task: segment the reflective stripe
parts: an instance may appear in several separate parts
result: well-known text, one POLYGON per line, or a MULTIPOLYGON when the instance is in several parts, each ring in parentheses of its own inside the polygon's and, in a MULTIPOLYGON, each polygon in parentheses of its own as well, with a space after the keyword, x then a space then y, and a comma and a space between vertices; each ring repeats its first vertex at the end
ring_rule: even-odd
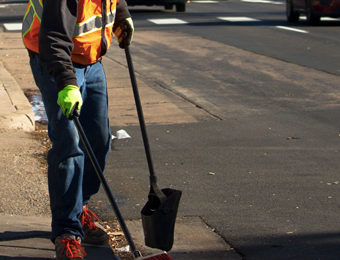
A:
POLYGON ((42 3, 38 0, 30 0, 30 6, 24 17, 23 24, 22 28, 23 36, 29 31, 32 25, 34 18, 35 15, 41 23, 42 12, 43 14, 43 8, 42 3))
POLYGON ((114 23, 116 11, 116 8, 115 10, 107 14, 107 25, 105 26, 110 26, 114 23))
POLYGON ((24 21, 23 19, 22 32, 23 36, 27 35, 26 34, 30 29, 33 23, 34 9, 32 5, 30 5, 29 9, 25 16, 24 21))
POLYGON ((43 7, 42 3, 38 0, 30 0, 33 5, 36 14, 38 19, 39 19, 40 22, 41 20, 41 19, 43 12, 43 7))
MULTIPOLYGON (((74 37, 78 37, 83 35, 97 30, 101 30, 102 26, 102 17, 100 14, 99 16, 95 16, 82 23, 78 24, 76 24, 74 29, 73 36, 74 37)), ((104 26, 108 27, 111 26, 114 22, 116 10, 115 10, 112 12, 107 13, 107 21, 108 23, 104 26)))

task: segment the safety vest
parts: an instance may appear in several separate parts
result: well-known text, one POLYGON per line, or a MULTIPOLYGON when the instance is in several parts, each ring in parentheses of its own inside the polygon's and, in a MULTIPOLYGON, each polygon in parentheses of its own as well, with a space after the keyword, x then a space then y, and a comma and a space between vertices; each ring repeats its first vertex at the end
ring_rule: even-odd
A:
MULTIPOLYGON (((73 62, 85 65, 93 64, 101 58, 110 46, 112 37, 113 36, 112 29, 115 18, 116 10, 116 0, 106 0, 106 10, 102 10, 102 0, 80 0, 78 6, 78 15, 75 27, 74 28, 72 40, 74 44, 74 48, 72 52, 71 59, 73 62)), ((39 53, 38 41, 42 15, 43 11, 43 0, 29 0, 23 22, 22 30, 22 34, 24 45, 30 50, 39 53)))

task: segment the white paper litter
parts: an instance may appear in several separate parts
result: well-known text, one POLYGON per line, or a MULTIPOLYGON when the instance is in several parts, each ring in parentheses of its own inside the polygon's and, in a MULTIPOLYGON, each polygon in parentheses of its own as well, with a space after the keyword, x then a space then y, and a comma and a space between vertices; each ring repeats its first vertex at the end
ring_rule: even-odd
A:
POLYGON ((122 252, 129 252, 130 251, 130 247, 128 244, 128 246, 116 249, 117 251, 122 252))
POLYGON ((115 135, 112 135, 112 140, 115 139, 122 139, 131 138, 131 137, 125 130, 121 129, 122 130, 118 130, 116 133, 116 137, 115 135))

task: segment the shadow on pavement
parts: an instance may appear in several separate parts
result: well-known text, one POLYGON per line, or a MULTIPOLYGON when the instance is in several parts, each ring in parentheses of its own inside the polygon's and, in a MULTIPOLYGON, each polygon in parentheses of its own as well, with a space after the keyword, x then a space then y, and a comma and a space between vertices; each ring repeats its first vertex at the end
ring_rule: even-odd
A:
POLYGON ((19 231, 13 232, 15 231, 9 231, 1 232, 0 235, 0 241, 9 241, 13 240, 26 239, 35 237, 46 238, 50 238, 51 234, 51 232, 45 231, 39 231, 36 230, 32 231, 19 231))
POLYGON ((47 260, 52 259, 50 260, 54 259, 55 260, 55 258, 38 257, 17 257, 1 256, 0 254, 0 260, 6 259, 7 260, 7 259, 18 260, 26 260, 30 259, 33 260, 31 259, 37 260, 42 259, 47 260))
POLYGON ((296 235, 293 233, 286 236, 277 236, 273 235, 272 237, 253 237, 251 238, 247 237, 235 238, 234 241, 230 241, 233 245, 238 253, 245 259, 264 260, 270 259, 283 260, 299 259, 304 260, 304 259, 313 260, 324 259, 331 260, 340 259, 340 232, 336 232, 332 233, 320 233, 296 235))

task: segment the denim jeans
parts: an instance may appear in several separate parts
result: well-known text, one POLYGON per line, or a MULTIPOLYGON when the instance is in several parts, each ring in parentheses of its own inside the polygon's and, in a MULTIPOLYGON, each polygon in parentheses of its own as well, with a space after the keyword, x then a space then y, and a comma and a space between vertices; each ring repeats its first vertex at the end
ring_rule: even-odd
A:
MULTIPOLYGON (((83 238, 83 233, 81 224, 78 218, 82 210, 82 206, 87 203, 91 196, 99 191, 100 183, 99 179, 85 151, 73 121, 68 120, 62 113, 61 109, 57 103, 58 91, 55 83, 53 77, 48 74, 40 62, 38 55, 30 58, 30 65, 36 84, 40 90, 48 119, 48 131, 49 137, 52 143, 52 147, 48 153, 48 181, 52 219, 52 234, 51 239, 54 243, 55 238, 65 233, 70 233, 83 238)), ((101 61, 91 65, 73 64, 76 70, 77 83, 80 88, 83 100, 83 105, 81 108, 79 120, 92 148, 103 171, 105 167, 106 161, 110 150, 111 138, 108 116, 108 105, 106 79, 103 67, 101 61)))

